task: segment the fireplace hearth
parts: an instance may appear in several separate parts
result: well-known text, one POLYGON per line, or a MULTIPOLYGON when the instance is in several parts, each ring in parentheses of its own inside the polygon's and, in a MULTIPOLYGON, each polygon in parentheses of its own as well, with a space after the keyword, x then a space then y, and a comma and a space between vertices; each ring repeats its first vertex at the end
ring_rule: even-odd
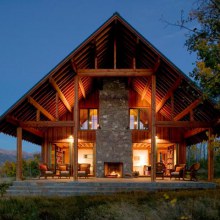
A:
POLYGON ((104 162, 104 176, 108 178, 115 178, 122 177, 123 175, 123 163, 119 162, 104 162))

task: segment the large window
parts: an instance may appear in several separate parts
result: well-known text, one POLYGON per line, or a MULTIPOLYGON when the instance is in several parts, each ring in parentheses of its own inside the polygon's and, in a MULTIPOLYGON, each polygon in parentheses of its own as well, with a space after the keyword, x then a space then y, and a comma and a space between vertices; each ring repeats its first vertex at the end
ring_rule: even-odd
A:
POLYGON ((97 129, 98 123, 98 110, 96 109, 80 109, 80 129, 83 130, 92 130, 97 129))
POLYGON ((130 129, 148 129, 148 116, 147 109, 130 109, 130 129))

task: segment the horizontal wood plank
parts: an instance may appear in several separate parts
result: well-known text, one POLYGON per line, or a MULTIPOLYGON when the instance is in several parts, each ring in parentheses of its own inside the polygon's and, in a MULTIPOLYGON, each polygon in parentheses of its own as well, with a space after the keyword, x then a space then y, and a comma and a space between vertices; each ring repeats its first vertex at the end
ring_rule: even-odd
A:
POLYGON ((212 126, 212 123, 208 122, 191 121, 158 121, 155 123, 157 127, 180 127, 197 128, 208 128, 212 126))
POLYGON ((152 69, 78 69, 78 70, 77 74, 82 77, 84 76, 91 77, 129 77, 146 76, 150 76, 153 74, 154 70, 152 69))
POLYGON ((74 121, 24 121, 26 122, 22 122, 23 126, 28 127, 74 127, 74 121))

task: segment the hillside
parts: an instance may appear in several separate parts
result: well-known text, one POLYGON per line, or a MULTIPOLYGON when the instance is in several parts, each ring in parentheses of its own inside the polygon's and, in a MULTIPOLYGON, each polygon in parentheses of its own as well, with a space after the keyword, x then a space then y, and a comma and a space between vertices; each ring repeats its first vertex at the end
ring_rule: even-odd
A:
MULTIPOLYGON (((15 162, 16 160, 16 151, 14 150, 9 150, 1 149, 0 147, 0 166, 6 162, 7 161, 11 161, 15 162)), ((28 159, 33 157, 33 153, 23 152, 23 159, 28 159)))

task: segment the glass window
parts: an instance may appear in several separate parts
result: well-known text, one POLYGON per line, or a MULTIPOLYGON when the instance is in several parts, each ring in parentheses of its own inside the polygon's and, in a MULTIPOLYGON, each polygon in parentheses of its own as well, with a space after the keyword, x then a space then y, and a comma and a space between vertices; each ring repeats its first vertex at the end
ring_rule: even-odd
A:
POLYGON ((85 130, 89 129, 88 128, 88 109, 80 109, 80 129, 85 130))
POLYGON ((130 129, 138 129, 138 109, 130 109, 130 129))
POLYGON ((145 109, 139 109, 139 119, 140 117, 139 124, 139 129, 148 129, 148 117, 147 110, 145 109))
POLYGON ((148 117, 147 110, 145 109, 130 109, 130 129, 148 129, 148 117))
POLYGON ((98 121, 98 110, 96 109, 89 109, 89 129, 97 129, 98 121))
POLYGON ((80 129, 83 130, 92 130, 97 129, 98 121, 98 110, 96 109, 80 109, 80 129))

